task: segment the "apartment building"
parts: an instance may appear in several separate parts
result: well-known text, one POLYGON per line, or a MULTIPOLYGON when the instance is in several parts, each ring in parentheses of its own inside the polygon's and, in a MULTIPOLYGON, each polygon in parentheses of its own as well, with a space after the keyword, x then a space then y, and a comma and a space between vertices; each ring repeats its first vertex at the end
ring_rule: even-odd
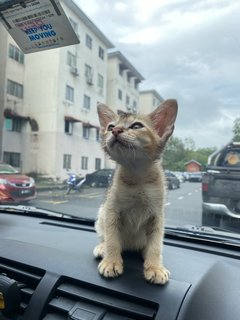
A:
POLYGON ((112 109, 116 111, 120 109, 127 112, 137 112, 139 105, 139 84, 144 78, 127 59, 120 51, 112 51, 108 53, 108 66, 107 87, 108 87, 107 94, 107 103, 112 109))
POLYGON ((139 104, 139 112, 147 114, 151 112, 159 106, 164 100, 156 90, 152 89, 153 90, 146 90, 140 91, 139 104))
POLYGON ((72 0, 63 0, 61 4, 73 27, 80 40, 80 44, 27 55, 23 55, 14 41, 4 28, 0 26, 1 45, 0 50, 0 106, 1 110, 0 123, 2 129, 0 138, 1 154, 1 160, 9 163, 27 173, 35 172, 55 178, 64 179, 68 169, 82 175, 105 166, 105 159, 100 147, 99 138, 99 124, 96 111, 97 102, 107 103, 107 71, 108 59, 107 50, 113 48, 113 44, 81 10, 72 0))
MULTIPOLYGON (((116 50, 114 52, 113 50, 108 53, 107 83, 107 105, 113 109, 116 113, 119 109, 126 112, 132 112, 134 113, 138 112, 139 104, 139 85, 144 78, 121 52, 116 50)), ((115 163, 106 156, 105 163, 106 168, 115 168, 115 163)))

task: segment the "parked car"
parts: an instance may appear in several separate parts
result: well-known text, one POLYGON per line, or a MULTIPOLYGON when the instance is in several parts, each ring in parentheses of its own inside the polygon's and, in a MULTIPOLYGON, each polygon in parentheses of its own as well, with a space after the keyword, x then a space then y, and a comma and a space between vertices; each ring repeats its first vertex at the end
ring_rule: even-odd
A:
POLYGON ((85 184, 90 186, 93 187, 108 187, 112 180, 113 174, 114 174, 114 170, 112 169, 101 169, 86 175, 86 179, 85 184))
POLYGON ((32 200, 36 198, 36 192, 35 183, 34 179, 28 176, 20 174, 15 168, 8 164, 0 163, 0 203, 19 202, 24 202, 32 200))
POLYGON ((175 176, 179 179, 180 183, 182 183, 186 181, 186 178, 183 172, 176 171, 172 173, 175 175, 177 175, 175 176))
POLYGON ((169 190, 174 189, 180 188, 180 182, 179 180, 173 172, 166 170, 165 173, 165 177, 167 185, 167 187, 169 190))
POLYGON ((183 174, 186 182, 187 181, 188 181, 190 175, 189 172, 185 172, 187 171, 183 172, 183 174))
POLYGON ((202 182, 202 178, 203 174, 202 172, 191 172, 193 173, 189 173, 188 181, 191 182, 202 182))

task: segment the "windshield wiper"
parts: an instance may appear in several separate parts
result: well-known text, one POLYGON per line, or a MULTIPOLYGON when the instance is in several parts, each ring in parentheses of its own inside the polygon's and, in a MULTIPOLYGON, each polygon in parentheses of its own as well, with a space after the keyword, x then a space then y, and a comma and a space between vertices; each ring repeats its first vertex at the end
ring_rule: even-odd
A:
POLYGON ((95 222, 93 219, 83 218, 74 216, 69 214, 43 209, 32 206, 18 205, 0 205, 0 214, 1 212, 8 213, 18 213, 23 214, 40 217, 48 217, 57 219, 68 220, 73 223, 81 223, 86 225, 93 226, 95 222))
POLYGON ((165 233, 168 234, 173 234, 181 237, 182 236, 206 240, 217 241, 217 242, 233 244, 240 246, 240 235, 236 233, 230 231, 217 228, 204 226, 188 225, 185 225, 181 226, 174 227, 166 226, 165 229, 165 233))
POLYGON ((56 217, 61 218, 72 218, 72 216, 67 214, 60 213, 48 210, 37 208, 33 206, 17 205, 0 205, 0 211, 8 212, 15 212, 13 213, 19 212, 29 214, 35 214, 39 215, 56 217))

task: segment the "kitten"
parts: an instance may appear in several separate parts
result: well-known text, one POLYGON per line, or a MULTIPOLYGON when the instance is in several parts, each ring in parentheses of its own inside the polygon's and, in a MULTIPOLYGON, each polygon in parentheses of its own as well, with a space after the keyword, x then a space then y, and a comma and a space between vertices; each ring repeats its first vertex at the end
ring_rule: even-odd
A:
POLYGON ((165 185, 164 174, 160 164, 160 157, 167 140, 172 134, 177 113, 177 100, 166 100, 154 111, 148 115, 132 114, 121 112, 117 115, 109 108, 102 104, 98 105, 98 113, 101 127, 102 145, 103 149, 117 164, 111 187, 108 190, 105 201, 100 208, 95 226, 97 232, 101 240, 94 250, 94 256, 103 258, 98 267, 99 273, 105 277, 116 277, 123 273, 123 261, 121 256, 122 250, 134 250, 141 251, 144 259, 144 273, 145 279, 153 283, 164 284, 168 281, 170 273, 162 264, 162 246, 164 230, 164 215, 165 185))

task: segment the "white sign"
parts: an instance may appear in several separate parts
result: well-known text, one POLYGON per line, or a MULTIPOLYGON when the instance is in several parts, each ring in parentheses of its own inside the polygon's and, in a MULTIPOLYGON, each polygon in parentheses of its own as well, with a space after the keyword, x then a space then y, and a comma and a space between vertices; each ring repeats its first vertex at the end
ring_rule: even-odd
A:
POLYGON ((0 13, 0 20, 24 53, 29 53, 76 44, 80 42, 62 8, 59 1, 53 0, 43 0, 39 1, 35 0, 26 0, 7 8, 7 3, 12 1, 5 1, 3 6, 1 0, 0 13))

